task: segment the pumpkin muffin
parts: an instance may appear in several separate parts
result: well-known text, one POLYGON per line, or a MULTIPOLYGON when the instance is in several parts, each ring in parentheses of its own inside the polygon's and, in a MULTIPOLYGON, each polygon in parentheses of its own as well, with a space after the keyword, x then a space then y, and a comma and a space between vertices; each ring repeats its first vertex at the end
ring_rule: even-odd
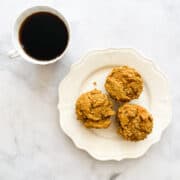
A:
POLYGON ((150 113, 144 108, 138 105, 132 104, 125 104, 119 108, 118 111, 117 115, 117 119, 119 123, 119 127, 118 132, 125 140, 136 141, 142 140, 146 138, 148 134, 150 134, 152 130, 153 126, 153 119, 150 113))
POLYGON ((134 99, 137 99, 140 95, 143 89, 143 80, 140 74, 133 68, 131 68, 127 66, 118 66, 120 67, 115 67, 107 78, 105 84, 105 88, 106 90, 112 98, 118 101, 123 102, 127 102, 134 99))
POLYGON ((107 95, 103 94, 100 90, 94 89, 94 90, 84 93, 77 99, 76 104, 76 111, 77 119, 81 121, 84 125, 85 127, 90 128, 108 128, 111 123, 110 117, 115 114, 114 110, 112 109, 113 107, 113 105, 111 101, 108 97, 107 95))

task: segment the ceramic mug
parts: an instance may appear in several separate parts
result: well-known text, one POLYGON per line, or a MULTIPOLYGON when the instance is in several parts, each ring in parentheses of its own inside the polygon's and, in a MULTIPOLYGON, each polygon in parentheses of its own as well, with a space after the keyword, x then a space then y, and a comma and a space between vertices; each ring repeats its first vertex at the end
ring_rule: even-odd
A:
POLYGON ((13 44, 15 49, 10 51, 8 54, 10 58, 14 58, 19 56, 21 57, 28 62, 35 64, 44 65, 50 64, 56 62, 62 58, 67 50, 67 48, 69 44, 69 38, 65 49, 64 50, 59 56, 53 59, 49 60, 44 60, 42 61, 34 58, 28 55, 24 50, 20 42, 19 38, 19 34, 20 28, 23 22, 30 16, 35 13, 42 12, 48 12, 53 14, 59 17, 64 23, 67 29, 68 33, 68 37, 70 37, 70 30, 69 25, 67 21, 63 15, 57 10, 56 9, 49 6, 34 6, 23 11, 15 20, 15 22, 13 26, 12 37, 13 44))

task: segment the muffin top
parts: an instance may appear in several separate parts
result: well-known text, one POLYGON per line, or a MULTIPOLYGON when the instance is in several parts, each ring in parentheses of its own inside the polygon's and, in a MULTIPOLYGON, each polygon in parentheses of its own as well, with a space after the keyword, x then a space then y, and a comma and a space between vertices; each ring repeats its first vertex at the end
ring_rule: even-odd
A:
POLYGON ((103 94, 100 90, 95 89, 93 90, 88 92, 81 95, 80 96, 77 100, 76 103, 76 109, 77 119, 82 121, 85 126, 89 128, 107 128, 111 123, 110 117, 115 114, 114 110, 112 109, 113 107, 113 105, 107 95, 103 94))
POLYGON ((119 123, 119 127, 118 132, 124 139, 132 141, 137 141, 145 139, 149 133, 151 133, 153 126, 153 119, 150 113, 144 108, 138 105, 132 104, 125 104, 119 108, 118 111, 117 115, 117 119, 119 123))
POLYGON ((139 97, 143 89, 143 81, 141 75, 133 68, 131 68, 127 66, 118 66, 120 67, 115 67, 107 78, 105 84, 105 88, 106 90, 112 98, 118 101, 125 102, 127 102, 131 100, 136 99, 139 97))

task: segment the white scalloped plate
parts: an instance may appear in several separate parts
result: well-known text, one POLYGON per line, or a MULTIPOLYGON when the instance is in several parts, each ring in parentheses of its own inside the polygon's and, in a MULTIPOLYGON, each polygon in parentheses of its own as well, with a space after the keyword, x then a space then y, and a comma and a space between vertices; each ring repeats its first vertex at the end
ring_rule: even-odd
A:
POLYGON ((58 108, 60 112, 60 123, 61 127, 65 133, 67 135, 71 138, 77 147, 86 151, 97 160, 121 160, 125 158, 137 158, 144 154, 149 148, 153 144, 159 141, 163 131, 168 125, 171 119, 171 105, 169 95, 169 91, 167 79, 165 77, 155 66, 152 62, 146 59, 132 49, 108 49, 106 50, 92 51, 82 58, 79 63, 72 65, 69 73, 59 85, 59 101, 58 108), (116 129, 114 121, 108 129, 87 129, 76 119, 75 108, 75 104, 76 100, 81 93, 94 89, 94 80, 97 84, 95 87, 105 92, 104 86, 105 78, 114 66, 119 66, 121 65, 127 65, 135 68, 142 75, 144 82, 144 87, 143 92, 139 99, 132 102, 142 105, 152 113, 154 120, 154 125, 152 133, 145 140, 138 142, 131 142, 123 140, 120 136, 116 134, 116 129))

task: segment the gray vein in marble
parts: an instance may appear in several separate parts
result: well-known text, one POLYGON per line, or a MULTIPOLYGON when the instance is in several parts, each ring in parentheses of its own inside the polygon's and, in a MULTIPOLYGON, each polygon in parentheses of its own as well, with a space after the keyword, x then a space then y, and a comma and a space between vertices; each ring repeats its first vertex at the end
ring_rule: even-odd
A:
POLYGON ((113 173, 109 178, 109 180, 117 180, 117 178, 122 174, 120 173, 113 173))

